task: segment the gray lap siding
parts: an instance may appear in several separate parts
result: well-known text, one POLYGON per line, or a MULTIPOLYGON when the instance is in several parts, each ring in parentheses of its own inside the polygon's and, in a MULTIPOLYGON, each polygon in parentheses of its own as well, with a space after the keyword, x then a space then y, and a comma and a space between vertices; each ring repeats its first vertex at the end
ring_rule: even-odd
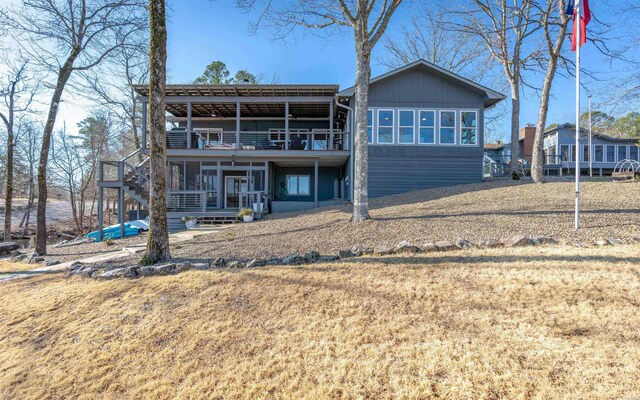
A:
POLYGON ((402 193, 413 190, 480 182, 482 178, 482 164, 483 152, 480 147, 439 146, 369 146, 369 196, 373 198, 388 195, 402 193))

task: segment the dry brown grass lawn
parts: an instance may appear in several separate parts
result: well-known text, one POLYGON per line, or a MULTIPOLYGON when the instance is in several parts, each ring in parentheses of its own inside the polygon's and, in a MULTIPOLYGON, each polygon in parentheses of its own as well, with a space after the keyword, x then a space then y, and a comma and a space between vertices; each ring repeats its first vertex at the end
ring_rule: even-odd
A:
POLYGON ((582 249, 572 247, 477 250, 423 255, 416 257, 360 258, 345 262, 294 267, 272 267, 248 270, 191 271, 174 276, 131 280, 97 281, 77 277, 43 276, 2 284, 0 297, 0 399, 75 398, 86 399, 337 398, 461 398, 475 399, 522 398, 620 399, 640 397, 640 246, 582 249))

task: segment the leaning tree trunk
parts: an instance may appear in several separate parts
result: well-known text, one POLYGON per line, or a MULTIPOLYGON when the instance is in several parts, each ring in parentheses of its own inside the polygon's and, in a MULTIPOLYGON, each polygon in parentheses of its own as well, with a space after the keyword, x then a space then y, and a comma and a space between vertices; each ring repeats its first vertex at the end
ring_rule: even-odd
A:
POLYGON ((73 64, 79 53, 77 46, 71 53, 64 64, 59 70, 57 83, 51 101, 48 115, 44 130, 37 175, 38 183, 38 194, 36 222, 36 245, 35 252, 40 255, 46 255, 46 242, 47 238, 46 217, 47 187, 47 167, 52 133, 54 128, 60 101, 65 87, 71 75, 73 68, 73 64))
POLYGON ((151 132, 150 137, 150 184, 149 207, 149 233, 146 252, 140 263, 147 264, 152 264, 170 259, 167 219, 166 188, 166 141, 165 108, 166 60, 166 49, 167 37, 164 0, 150 0, 150 85, 149 89, 150 123, 151 132))
POLYGON ((13 191, 14 147, 13 125, 12 120, 14 116, 10 116, 10 122, 8 127, 7 125, 7 140, 6 163, 7 161, 6 170, 6 181, 5 204, 4 241, 11 241, 12 209, 13 191))
POLYGON ((353 198, 353 211, 352 220, 355 222, 361 222, 370 218, 369 214, 368 195, 368 144, 367 133, 368 125, 367 116, 368 94, 370 75, 370 49, 368 43, 365 44, 356 38, 356 49, 357 55, 356 68, 355 97, 355 120, 354 143, 354 172, 353 183, 354 187, 353 198))

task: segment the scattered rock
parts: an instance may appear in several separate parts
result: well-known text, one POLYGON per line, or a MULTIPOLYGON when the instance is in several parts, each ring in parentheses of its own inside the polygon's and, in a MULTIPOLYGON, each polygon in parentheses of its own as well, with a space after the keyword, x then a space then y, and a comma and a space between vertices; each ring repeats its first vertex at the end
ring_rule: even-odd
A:
POLYGON ((259 259, 255 259, 255 258, 251 260, 246 264, 246 268, 250 268, 261 267, 266 265, 266 261, 259 259))
POLYGON ((23 254, 18 250, 14 250, 10 252, 10 256, 13 258, 21 255, 23 254))
POLYGON ((20 244, 13 242, 3 242, 1 243, 0 244, 0 255, 5 254, 10 254, 11 252, 20 248, 20 244))
POLYGON ((166 264, 158 265, 153 266, 155 274, 161 275, 165 275, 172 274, 176 272, 176 264, 174 263, 170 263, 166 264))
POLYGON ((506 247, 521 247, 530 245, 535 244, 529 237, 522 235, 517 235, 505 240, 503 240, 502 244, 506 247))
POLYGON ((559 241, 551 237, 545 236, 541 236, 543 237, 533 237, 532 240, 537 243, 535 244, 544 245, 555 245, 559 244, 559 241))
POLYGON ((461 249, 469 249, 473 247, 474 246, 472 242, 468 240, 462 238, 458 238, 455 243, 456 246, 461 249))
POLYGON ((319 261, 320 255, 317 251, 310 251, 305 254, 304 257, 306 261, 311 263, 319 261))
POLYGON ((340 250, 338 253, 338 258, 341 259, 345 259, 353 257, 354 255, 351 250, 340 250))
POLYGON ((280 263, 283 264, 295 265, 305 263, 305 258, 301 256, 297 253, 293 253, 281 259, 280 263))
POLYGON ((226 263, 226 267, 228 268, 235 269, 244 268, 245 266, 242 262, 235 260, 234 261, 230 261, 226 263))
POLYGON ((335 255, 324 255, 319 257, 319 261, 322 262, 328 262, 337 261, 339 258, 339 256, 335 255))
POLYGON ((29 258, 29 262, 30 264, 34 264, 39 263, 45 261, 44 257, 37 256, 33 256, 29 258))
POLYGON ((139 274, 140 267, 136 266, 128 266, 130 267, 126 267, 124 271, 123 276, 129 278, 136 278, 140 275, 139 274))
POLYGON ((278 265, 282 263, 282 260, 279 258, 273 258, 266 260, 266 264, 269 265, 278 265))
POLYGON ((388 255, 393 253, 393 250, 389 247, 385 245, 377 245, 373 250, 373 254, 380 255, 388 255))
POLYGON ((420 251, 420 249, 416 246, 406 241, 402 241, 395 247, 394 252, 399 254, 402 253, 416 253, 420 251))
POLYGON ((609 245, 615 246, 619 245, 623 245, 624 243, 621 239, 613 238, 607 238, 607 243, 608 241, 609 245))
POLYGON ((95 278, 100 279, 112 279, 122 277, 126 274, 125 273, 126 268, 114 268, 116 269, 107 270, 101 273, 95 275, 95 278))
POLYGON ((141 266, 137 272, 139 276, 150 276, 155 275, 156 272, 154 267, 152 266, 141 266))
POLYGON ((14 262, 19 262, 23 261, 28 258, 29 258, 29 255, 25 254, 20 254, 10 259, 14 262))
POLYGON ((57 260, 46 260, 44 263, 45 266, 52 266, 60 264, 61 262, 57 260))
POLYGON ((435 245, 438 251, 448 251, 459 250, 459 248, 456 244, 449 241, 436 241, 435 245))
POLYGON ((201 262, 197 263, 192 263, 192 268, 198 270, 206 270, 211 268, 211 264, 208 262, 201 262))
POLYGON ((224 267, 226 264, 226 263, 225 259, 221 257, 218 257, 211 261, 211 266, 218 268, 224 267))
POLYGON ((353 256, 358 257, 364 255, 373 254, 374 250, 370 248, 363 247, 359 244, 352 247, 351 251, 353 255, 353 256))
POLYGON ((597 246, 605 246, 609 245, 609 242, 606 240, 598 240, 593 243, 597 246))
POLYGON ((176 269, 175 272, 178 273, 185 271, 186 271, 192 268, 192 266, 191 262, 182 262, 184 263, 179 263, 176 265, 176 269))
POLYGON ((478 247, 487 249, 490 248, 497 248, 503 246, 503 243, 493 239, 482 239, 484 240, 480 240, 477 244, 478 247))
POLYGON ((436 252, 438 251, 438 247, 433 242, 429 242, 422 245, 422 251, 425 252, 436 252))

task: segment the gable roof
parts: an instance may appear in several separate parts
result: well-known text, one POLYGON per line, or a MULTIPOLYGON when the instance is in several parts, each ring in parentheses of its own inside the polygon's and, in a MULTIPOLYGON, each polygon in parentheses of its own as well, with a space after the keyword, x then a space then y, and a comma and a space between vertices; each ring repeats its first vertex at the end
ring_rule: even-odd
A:
MULTIPOLYGON (((488 108, 505 99, 507 97, 500 93, 461 76, 427 61, 423 59, 421 59, 371 79, 369 84, 375 84, 375 83, 392 77, 402 72, 419 67, 425 67, 434 72, 455 81, 464 86, 477 91, 483 92, 485 97, 484 102, 485 108, 488 108)), ((350 97, 354 95, 355 89, 355 85, 339 92, 338 95, 341 96, 350 97)))
MULTIPOLYGON (((631 142, 640 143, 640 138, 626 137, 614 137, 600 133, 596 132, 592 132, 592 137, 598 137, 603 139, 614 142, 631 142)), ((567 123, 557 125, 544 131, 544 136, 549 135, 558 131, 561 129, 566 129, 575 132, 575 124, 567 123)), ((587 128, 581 127, 580 130, 580 137, 588 137, 589 132, 587 128)))

